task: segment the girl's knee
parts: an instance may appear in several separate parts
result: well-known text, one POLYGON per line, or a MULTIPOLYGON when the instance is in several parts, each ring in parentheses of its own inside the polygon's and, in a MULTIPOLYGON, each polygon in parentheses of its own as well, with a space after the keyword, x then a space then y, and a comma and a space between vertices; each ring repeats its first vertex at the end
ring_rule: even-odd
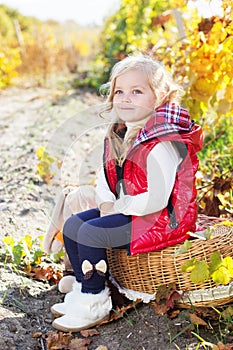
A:
POLYGON ((71 226, 73 226, 72 221, 73 223, 73 216, 69 217, 65 222, 63 228, 63 234, 66 235, 66 231, 67 232, 69 231, 71 226))
POLYGON ((93 225, 93 221, 91 224, 88 222, 84 222, 80 227, 77 233, 77 239, 78 243, 87 246, 95 248, 101 248, 105 247, 105 233, 104 229, 93 225))
POLYGON ((89 223, 84 222, 79 228, 78 232, 77 233, 77 237, 78 243, 85 244, 87 243, 89 239, 87 238, 89 237, 90 225, 87 224, 89 223))
POLYGON ((80 223, 81 220, 79 219, 78 215, 74 215, 70 217, 65 221, 65 223, 63 229, 63 236, 65 237, 74 238, 74 235, 77 235, 77 232, 80 226, 81 223, 82 225, 82 222, 80 223))

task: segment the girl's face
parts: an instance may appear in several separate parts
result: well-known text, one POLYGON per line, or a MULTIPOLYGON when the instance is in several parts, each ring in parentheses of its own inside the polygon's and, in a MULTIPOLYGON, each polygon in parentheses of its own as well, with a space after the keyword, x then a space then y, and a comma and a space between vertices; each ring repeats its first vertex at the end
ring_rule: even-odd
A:
POLYGON ((115 87, 113 93, 113 104, 116 112, 119 118, 125 122, 136 122, 142 120, 151 114, 154 109, 155 104, 156 100, 154 93, 151 88, 149 84, 148 78, 146 74, 143 70, 137 69, 132 69, 118 76, 115 81, 115 87))

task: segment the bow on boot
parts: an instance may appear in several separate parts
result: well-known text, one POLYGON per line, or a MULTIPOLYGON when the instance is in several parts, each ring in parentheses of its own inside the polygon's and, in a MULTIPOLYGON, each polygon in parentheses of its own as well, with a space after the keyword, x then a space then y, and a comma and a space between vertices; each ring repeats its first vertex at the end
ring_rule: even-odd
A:
POLYGON ((84 275, 84 280, 86 280, 90 279, 95 271, 99 274, 98 275, 102 276, 104 277, 107 270, 107 265, 105 261, 105 260, 101 259, 97 264, 93 264, 87 260, 84 260, 82 264, 82 271, 84 275))

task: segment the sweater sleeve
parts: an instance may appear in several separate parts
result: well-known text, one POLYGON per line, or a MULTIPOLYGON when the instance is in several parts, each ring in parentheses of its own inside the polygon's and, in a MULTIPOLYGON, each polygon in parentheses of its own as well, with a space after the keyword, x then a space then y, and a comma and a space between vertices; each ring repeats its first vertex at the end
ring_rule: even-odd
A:
POLYGON ((120 193, 120 198, 115 202, 114 207, 115 211, 127 215, 141 216, 160 211, 166 207, 172 190, 174 185, 177 169, 181 161, 182 160, 178 151, 174 145, 169 141, 164 141, 156 145, 151 151, 147 159, 147 175, 148 189, 146 192, 133 196, 120 193))
POLYGON ((108 185, 105 177, 104 170, 102 167, 98 174, 96 185, 96 202, 99 209, 101 205, 101 204, 105 202, 115 202, 116 199, 114 194, 111 191, 108 185))

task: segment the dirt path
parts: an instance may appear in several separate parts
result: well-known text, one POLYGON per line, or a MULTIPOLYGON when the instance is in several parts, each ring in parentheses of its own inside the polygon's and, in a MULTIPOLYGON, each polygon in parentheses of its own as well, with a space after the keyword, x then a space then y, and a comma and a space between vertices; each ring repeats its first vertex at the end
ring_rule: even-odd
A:
MULTIPOLYGON (((72 116, 76 115, 92 106, 102 102, 97 96, 88 92, 81 91, 63 91, 41 88, 31 88, 25 89, 11 88, 0 92, 0 128, 1 132, 0 143, 1 148, 0 167, 0 239, 7 235, 13 236, 16 240, 30 234, 33 238, 44 234, 50 218, 48 214, 54 203, 57 186, 49 186, 42 182, 36 171, 37 158, 36 151, 38 147, 54 140, 54 132, 58 139, 64 125, 69 125, 72 116), (69 124, 63 123, 69 119, 69 124)), ((32 335, 37 332, 45 334, 49 331, 54 331, 51 326, 53 318, 50 312, 51 305, 62 300, 63 296, 57 291, 57 287, 46 283, 33 280, 29 276, 0 260, 0 294, 2 302, 0 306, 0 350, 34 350, 45 349, 40 337, 35 339, 32 335)), ((121 319, 98 328, 99 334, 92 337, 88 350, 95 350, 101 345, 105 345, 107 350, 145 350, 196 349, 197 339, 189 333, 184 333, 176 339, 174 343, 170 342, 173 337, 189 324, 185 312, 181 312, 178 317, 172 320, 155 314, 152 305, 140 305, 121 319)), ((88 151, 90 156, 90 145, 88 137, 95 140, 96 128, 90 127, 90 121, 84 111, 82 119, 78 118, 79 137, 81 141, 79 148, 80 158, 88 151)), ((87 174, 92 174, 90 166, 83 161, 80 180, 91 181, 91 177, 87 179, 87 174)), ((99 148, 99 140, 96 140, 95 150, 99 148)), ((69 179, 70 174, 65 174, 63 180, 69 179)), ((96 154, 91 148, 91 154, 96 154)))

